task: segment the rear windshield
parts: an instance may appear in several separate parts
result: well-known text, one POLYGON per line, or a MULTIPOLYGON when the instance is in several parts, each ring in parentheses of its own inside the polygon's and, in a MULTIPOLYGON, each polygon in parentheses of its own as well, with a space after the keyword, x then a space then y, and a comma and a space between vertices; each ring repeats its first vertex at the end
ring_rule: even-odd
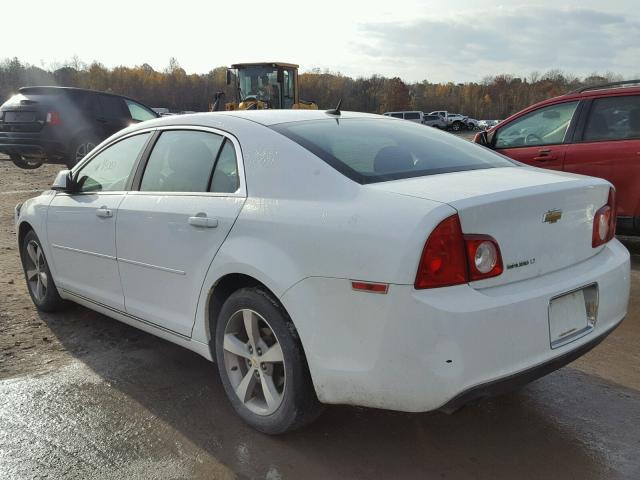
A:
POLYGON ((468 170, 515 166, 514 162, 485 148, 447 133, 437 131, 433 128, 411 122, 402 122, 378 118, 356 119, 352 118, 294 122, 275 125, 271 128, 289 138, 310 151, 352 180, 362 184, 468 170))

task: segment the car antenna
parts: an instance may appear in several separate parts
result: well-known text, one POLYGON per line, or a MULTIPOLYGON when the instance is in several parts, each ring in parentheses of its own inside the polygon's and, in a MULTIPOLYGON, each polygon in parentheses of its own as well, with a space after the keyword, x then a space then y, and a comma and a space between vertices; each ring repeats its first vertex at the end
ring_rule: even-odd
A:
POLYGON ((333 115, 336 115, 340 116, 341 114, 340 108, 341 108, 342 99, 341 97, 335 109, 331 109, 326 111, 325 113, 333 115))

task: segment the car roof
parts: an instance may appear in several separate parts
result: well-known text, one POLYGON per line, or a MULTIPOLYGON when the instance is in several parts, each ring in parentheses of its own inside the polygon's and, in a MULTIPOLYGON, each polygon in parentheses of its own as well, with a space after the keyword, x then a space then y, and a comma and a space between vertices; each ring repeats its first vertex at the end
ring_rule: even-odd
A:
MULTIPOLYGON (((18 92, 24 94, 42 94, 60 92, 83 92, 93 94, 108 95, 123 98, 132 99, 126 96, 110 92, 106 92, 95 90, 73 87, 51 86, 29 86, 27 87, 22 87, 18 89, 18 92)), ((137 99, 136 102, 140 103, 137 99)))
POLYGON ((222 117, 234 117, 257 123, 266 126, 274 125, 283 123, 329 119, 368 118, 383 118, 389 121, 389 118, 381 115, 347 111, 341 111, 341 115, 334 115, 322 110, 237 110, 235 111, 211 112, 199 113, 168 117, 164 117, 152 121, 156 126, 188 123, 214 126, 218 125, 222 117))

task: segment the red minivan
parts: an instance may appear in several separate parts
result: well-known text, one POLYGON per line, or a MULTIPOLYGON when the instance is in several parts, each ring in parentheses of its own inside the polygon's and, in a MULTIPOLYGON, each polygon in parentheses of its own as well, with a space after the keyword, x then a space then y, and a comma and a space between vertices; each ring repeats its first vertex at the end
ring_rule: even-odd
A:
POLYGON ((640 80, 635 80, 582 88, 562 96, 542 101, 511 116, 488 131, 477 134, 474 140, 511 158, 533 166, 588 175, 608 179, 616 188, 617 196, 618 233, 640 234, 640 80))

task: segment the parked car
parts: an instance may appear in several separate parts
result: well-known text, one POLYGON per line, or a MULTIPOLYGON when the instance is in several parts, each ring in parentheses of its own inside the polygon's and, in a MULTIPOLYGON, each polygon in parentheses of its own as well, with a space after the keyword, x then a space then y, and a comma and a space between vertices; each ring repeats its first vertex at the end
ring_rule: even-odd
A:
POLYGON ((477 134, 475 141, 522 162, 544 168, 595 176, 607 179, 616 187, 618 228, 621 233, 640 234, 640 90, 639 81, 629 81, 582 88, 576 91, 535 104, 513 115, 486 133, 477 134))
POLYGON ((452 113, 447 112, 449 111, 434 111, 429 113, 429 115, 439 115, 446 121, 447 127, 454 131, 459 131, 467 129, 467 119, 469 118, 460 114, 452 113))
POLYGON ((402 119, 411 121, 417 123, 424 123, 423 119, 424 115, 422 111, 400 111, 396 112, 386 112, 382 114, 385 116, 389 116, 402 119))
POLYGON ((467 118, 465 123, 468 130, 476 130, 480 128, 479 125, 479 121, 475 119, 471 118, 467 118))
POLYGON ((24 87, 0 107, 0 153, 6 153, 18 167, 30 169, 37 168, 45 162, 52 163, 63 163, 70 167, 74 165, 102 140, 133 123, 156 118, 158 114, 148 107, 130 98, 103 92, 74 88, 73 87, 24 87))
POLYGON ((38 309, 52 312, 68 299, 192 350, 217 363, 226 395, 238 414, 258 431, 274 434, 297 428, 315 419, 324 404, 348 404, 412 412, 440 409, 451 411, 472 400, 513 388, 557 369, 588 351, 616 328, 626 314, 630 283, 630 258, 627 249, 613 237, 613 188, 604 180, 527 167, 465 140, 416 124, 363 113, 303 110, 230 111, 168 117, 129 127, 103 142, 70 171, 60 171, 51 190, 16 207, 16 230, 29 293, 38 309))
POLYGON ((429 126, 435 127, 441 129, 447 129, 447 122, 442 116, 438 115, 433 115, 423 114, 423 124, 429 126))
POLYGON ((485 130, 490 128, 500 123, 500 120, 480 120, 478 123, 478 128, 482 130, 485 130))

